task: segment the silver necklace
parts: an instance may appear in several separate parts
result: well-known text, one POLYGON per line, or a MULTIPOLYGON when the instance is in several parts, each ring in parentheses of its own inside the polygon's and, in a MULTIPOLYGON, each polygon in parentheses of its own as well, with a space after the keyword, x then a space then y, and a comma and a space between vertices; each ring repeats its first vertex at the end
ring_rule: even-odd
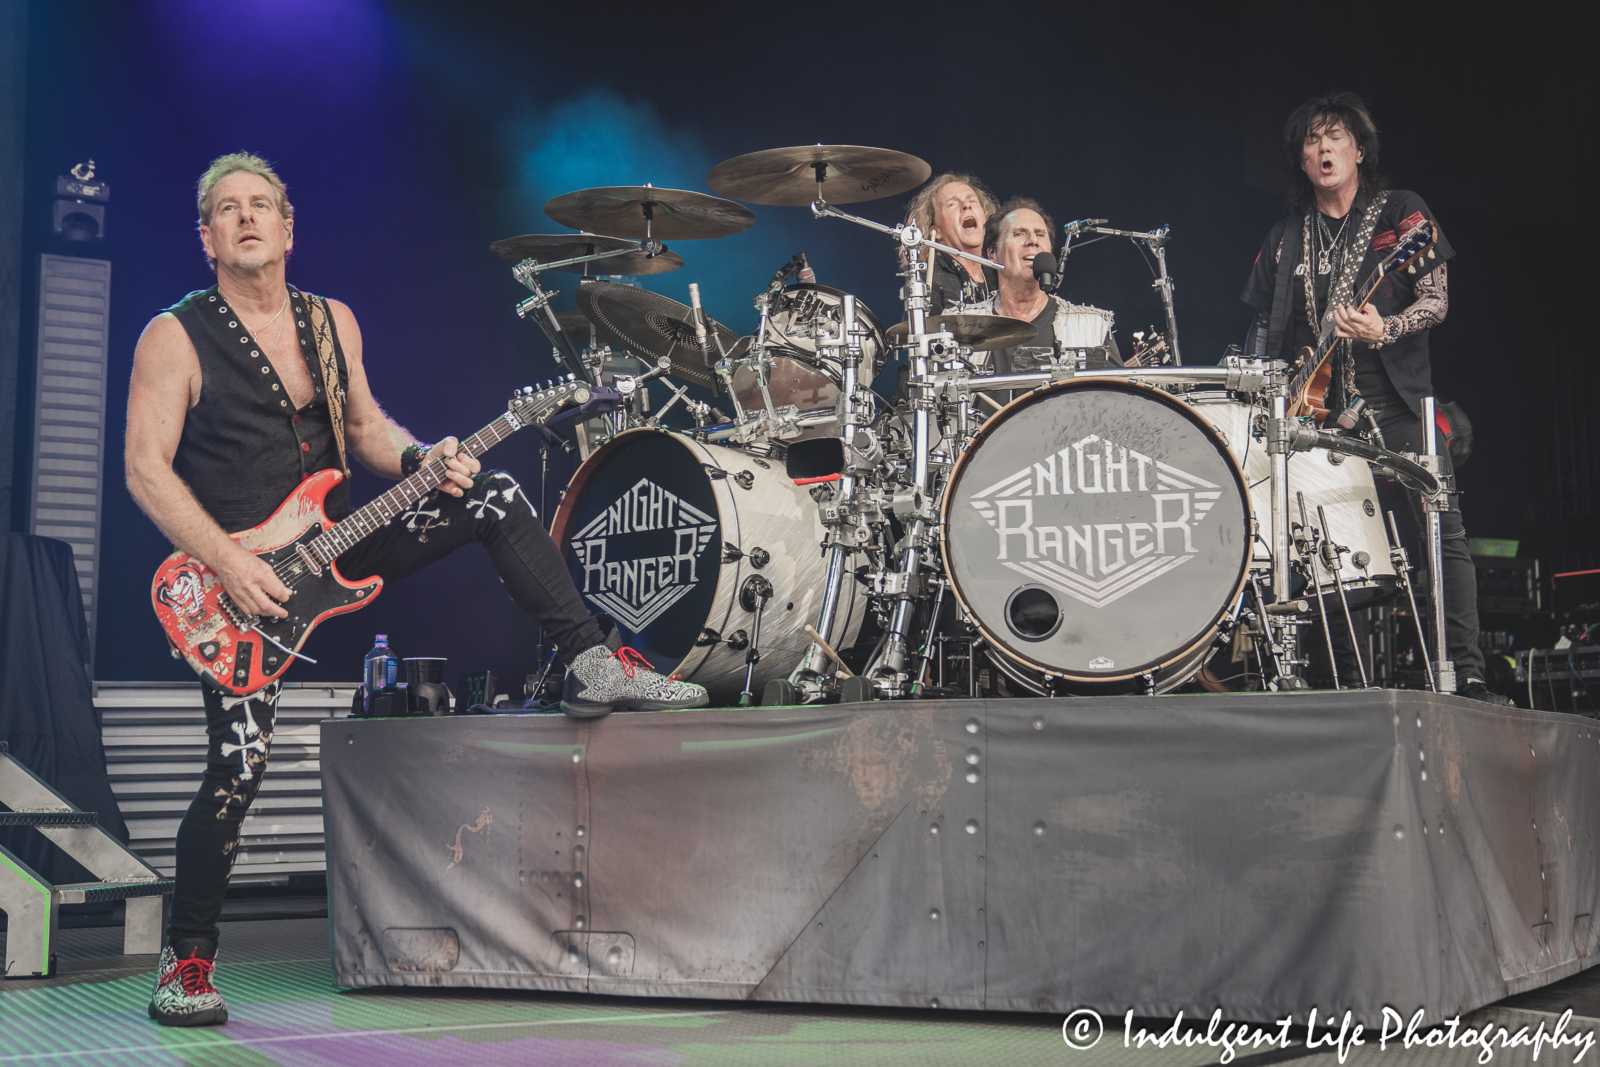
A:
POLYGON ((1342 220, 1337 236, 1330 234, 1323 214, 1319 209, 1317 215, 1317 236, 1318 240, 1317 271, 1318 275, 1329 275, 1333 269, 1332 257, 1337 256, 1342 257, 1342 244, 1352 212, 1347 212, 1342 220))

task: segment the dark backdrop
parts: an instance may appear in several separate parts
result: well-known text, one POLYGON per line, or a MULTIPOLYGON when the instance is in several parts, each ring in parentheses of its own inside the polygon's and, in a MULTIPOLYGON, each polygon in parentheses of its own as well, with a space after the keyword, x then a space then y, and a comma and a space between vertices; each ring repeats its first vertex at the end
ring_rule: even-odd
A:
MULTIPOLYGON (((1249 322, 1238 294, 1265 230, 1281 212, 1279 124, 1296 102, 1313 93, 1348 87, 1366 95, 1384 134, 1383 162, 1396 185, 1423 193, 1456 246, 1450 317, 1434 338, 1436 388, 1472 413, 1479 449, 1462 473, 1470 533, 1517 538, 1557 569, 1596 565, 1592 536, 1595 372, 1581 312, 1592 282, 1593 212, 1580 208, 1594 157, 1572 71, 1547 50, 1577 29, 1529 8, 1489 25, 1439 24, 1437 5, 1322 23, 1262 7, 1128 5, 1112 12, 1041 4, 627 6, 349 0, 87 0, 31 5, 24 264, 52 246, 46 233, 53 176, 89 156, 114 189, 101 254, 115 262, 109 439, 121 441, 130 355, 145 321, 188 291, 212 284, 195 235, 193 182, 213 156, 245 148, 276 161, 299 215, 291 281, 348 302, 361 322, 374 391, 394 417, 426 439, 473 430, 495 415, 510 388, 555 372, 536 329, 512 313, 522 291, 485 246, 509 234, 560 230, 540 212, 546 198, 587 185, 644 183, 702 189, 711 165, 750 150, 817 142, 882 145, 980 176, 998 193, 1036 196, 1061 220, 1096 215, 1130 230, 1170 224, 1180 332, 1187 362, 1214 362, 1249 322)), ((449 655, 453 672, 487 666, 512 679, 534 668, 535 627, 502 594, 482 553, 471 549, 387 591, 372 609, 325 624, 292 678, 354 680, 373 631, 387 631, 400 654, 449 655)), ((900 320, 888 239, 802 210, 755 207, 756 226, 724 241, 677 244, 688 266, 641 284, 685 302, 688 281, 700 281, 710 313, 744 331, 753 326, 752 296, 794 251, 808 250, 822 282, 858 293, 886 324, 900 320)), ((109 472, 97 676, 104 679, 181 678, 148 609, 148 577, 168 545, 109 472)), ((1161 321, 1148 270, 1129 243, 1106 241, 1070 256, 1065 292, 1116 312, 1120 337, 1161 321)), ((526 434, 492 454, 537 493, 539 452, 526 434)), ((897 221, 904 196, 856 206, 861 215, 897 221)), ((19 439, 28 440, 32 358, 24 356, 19 439)), ((23 348, 30 353, 32 292, 24 292, 23 348)), ((354 492, 365 500, 383 483, 361 471, 354 492)), ((571 465, 557 456, 551 496, 571 465)))

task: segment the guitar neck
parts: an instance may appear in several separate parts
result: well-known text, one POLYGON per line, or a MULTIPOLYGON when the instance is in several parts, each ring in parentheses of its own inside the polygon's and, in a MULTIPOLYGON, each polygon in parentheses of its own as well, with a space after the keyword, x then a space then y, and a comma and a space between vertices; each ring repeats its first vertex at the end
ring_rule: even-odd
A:
MULTIPOLYGON (((1305 361, 1304 365, 1291 382, 1289 388, 1289 397, 1298 397, 1304 387, 1328 356, 1337 340, 1336 332, 1331 328, 1320 340, 1311 358, 1305 361)), ((1357 289, 1362 295, 1355 307, 1358 311, 1365 307, 1385 275, 1384 265, 1380 264, 1357 289)))
MULTIPOLYGON (((402 511, 436 489, 446 480, 447 466, 443 460, 434 460, 387 490, 312 541, 309 547, 325 562, 330 562, 382 527, 402 511)), ((459 453, 476 457, 512 435, 520 427, 507 415, 503 415, 461 443, 459 453)))

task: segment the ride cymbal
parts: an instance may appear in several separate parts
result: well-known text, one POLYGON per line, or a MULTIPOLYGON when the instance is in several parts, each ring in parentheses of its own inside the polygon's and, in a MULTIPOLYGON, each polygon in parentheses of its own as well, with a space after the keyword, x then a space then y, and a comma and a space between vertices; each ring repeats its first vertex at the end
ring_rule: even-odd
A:
POLYGON ((730 330, 707 317, 707 344, 703 347, 698 340, 691 307, 638 287, 599 281, 581 283, 576 296, 581 311, 595 325, 598 338, 603 342, 624 347, 652 361, 666 356, 672 364, 670 373, 692 383, 719 390, 719 382, 711 368, 721 357, 710 333, 714 330, 725 348, 731 350, 740 338, 730 330))
MULTIPOLYGON (((950 332, 958 344, 976 351, 987 351, 1012 347, 1031 340, 1037 336, 1037 330, 1032 323, 1004 316, 973 314, 952 314, 927 317, 927 328, 930 333, 950 332)), ((903 322, 889 328, 886 334, 891 345, 903 345, 909 333, 909 323, 903 322)))
POLYGON ((775 206, 807 206, 818 197, 818 182, 822 182, 821 198, 838 205, 877 199, 907 191, 926 181, 932 173, 930 165, 918 157, 886 149, 846 145, 815 145, 757 151, 725 161, 707 174, 707 186, 724 196, 752 203, 775 206))
POLYGON ((636 242, 586 233, 573 234, 531 234, 503 239, 490 244, 490 251, 512 263, 530 259, 547 263, 605 252, 629 249, 621 254, 586 263, 572 264, 554 268, 559 271, 583 275, 652 275, 677 269, 685 265, 682 256, 664 249, 651 258, 636 242))
POLYGON ((658 241, 712 239, 742 232, 754 223, 754 215, 742 205, 697 191, 656 188, 652 186, 624 186, 583 189, 556 197, 545 203, 544 212, 557 222, 579 230, 634 240, 652 239, 658 241))

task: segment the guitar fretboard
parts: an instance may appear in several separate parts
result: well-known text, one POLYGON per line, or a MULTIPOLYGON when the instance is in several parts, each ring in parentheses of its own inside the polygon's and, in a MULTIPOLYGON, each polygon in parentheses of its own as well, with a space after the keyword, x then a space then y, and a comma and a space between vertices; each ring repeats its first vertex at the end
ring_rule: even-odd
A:
MULTIPOLYGON (((312 541, 308 547, 322 564, 330 562, 384 526, 395 516, 440 486, 446 479, 447 466, 443 460, 434 460, 393 486, 312 541)), ((519 428, 507 413, 462 442, 458 451, 475 457, 509 437, 519 428)))

